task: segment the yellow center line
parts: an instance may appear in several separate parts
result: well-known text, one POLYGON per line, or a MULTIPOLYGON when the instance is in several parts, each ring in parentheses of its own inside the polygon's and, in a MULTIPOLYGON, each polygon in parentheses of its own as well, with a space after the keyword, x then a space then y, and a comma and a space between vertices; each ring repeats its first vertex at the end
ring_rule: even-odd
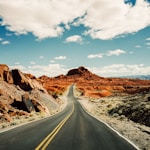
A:
POLYGON ((71 113, 62 120, 54 129, 40 144, 34 149, 37 150, 41 150, 39 149, 44 150, 45 150, 50 143, 54 138, 56 135, 67 121, 71 116, 73 114, 74 110, 74 103, 73 106, 71 113))

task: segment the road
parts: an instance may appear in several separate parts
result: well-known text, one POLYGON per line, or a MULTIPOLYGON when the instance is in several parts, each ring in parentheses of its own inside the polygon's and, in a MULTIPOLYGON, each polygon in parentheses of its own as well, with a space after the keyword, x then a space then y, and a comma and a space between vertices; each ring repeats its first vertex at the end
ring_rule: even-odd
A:
POLYGON ((0 133, 0 150, 38 150, 42 149, 53 150, 137 150, 129 143, 101 122, 87 114, 74 96, 73 90, 73 86, 71 86, 68 95, 68 104, 64 110, 56 115, 51 117, 22 126, 15 128, 5 132, 0 133))

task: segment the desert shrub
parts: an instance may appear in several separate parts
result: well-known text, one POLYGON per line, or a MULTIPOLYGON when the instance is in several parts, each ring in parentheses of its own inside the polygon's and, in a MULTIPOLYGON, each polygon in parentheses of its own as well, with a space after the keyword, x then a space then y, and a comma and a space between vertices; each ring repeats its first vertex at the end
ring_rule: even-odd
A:
POLYGON ((10 126, 18 125, 19 123, 15 121, 13 122, 12 123, 11 121, 10 126))
POLYGON ((147 104, 140 103, 142 104, 138 104, 134 105, 135 104, 127 105, 120 105, 116 107, 109 110, 108 111, 109 114, 113 116, 115 115, 113 114, 118 114, 120 116, 124 115, 124 116, 133 121, 138 123, 143 124, 150 127, 150 114, 149 105, 147 104))
POLYGON ((108 104, 107 107, 107 108, 111 108, 112 106, 112 104, 108 104))
POLYGON ((55 93, 52 94, 52 95, 54 99, 57 99, 58 97, 59 96, 55 93))
POLYGON ((1 124, 1 129, 6 128, 8 126, 5 124, 1 124))

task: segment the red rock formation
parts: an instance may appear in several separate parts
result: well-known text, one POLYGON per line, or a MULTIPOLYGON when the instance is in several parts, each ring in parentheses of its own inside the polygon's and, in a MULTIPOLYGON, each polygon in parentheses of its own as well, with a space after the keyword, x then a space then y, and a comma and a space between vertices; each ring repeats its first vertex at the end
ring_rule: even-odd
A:
POLYGON ((9 72, 9 67, 8 66, 4 64, 0 64, 0 80, 5 81, 9 83, 13 83, 13 78, 12 80, 11 72, 9 72))
POLYGON ((7 81, 7 77, 9 72, 9 69, 7 65, 2 64, 1 66, 0 64, 0 80, 7 81))
POLYGON ((81 76, 84 75, 84 76, 88 74, 88 75, 93 74, 87 70, 89 69, 87 69, 83 67, 80 67, 76 69, 73 69, 69 71, 68 72, 66 76, 73 76, 77 75, 81 76))
POLYGON ((30 74, 23 74, 26 76, 30 78, 31 79, 36 79, 36 77, 34 75, 30 74))
POLYGON ((49 110, 50 112, 53 107, 53 109, 58 107, 57 104, 58 104, 53 98, 52 100, 52 96, 48 95, 48 93, 45 88, 44 89, 40 81, 39 83, 34 76, 29 74, 25 74, 18 70, 17 69, 10 71, 7 65, 0 65, 0 122, 6 120, 6 121, 10 121, 12 120, 11 116, 22 115, 26 115, 31 112, 34 111, 39 112, 43 112, 47 114, 49 114, 49 110))
POLYGON ((42 91, 45 92, 45 90, 41 84, 34 79, 30 79, 29 76, 30 75, 26 75, 24 74, 20 71, 16 69, 15 69, 13 70, 12 71, 12 75, 14 82, 15 85, 19 85, 20 88, 26 91, 29 91, 33 89, 37 89, 42 91))
POLYGON ((45 76, 39 78, 38 80, 42 82, 45 88, 51 92, 55 93, 59 93, 57 94, 64 92, 70 84, 76 84, 82 95, 93 97, 97 98, 98 97, 108 96, 120 93, 132 94, 141 92, 146 92, 150 91, 150 81, 148 80, 131 79, 119 78, 106 78, 98 76, 94 74, 87 69, 83 67, 79 67, 79 68, 68 71, 67 75, 61 75, 54 78, 50 78, 45 76))

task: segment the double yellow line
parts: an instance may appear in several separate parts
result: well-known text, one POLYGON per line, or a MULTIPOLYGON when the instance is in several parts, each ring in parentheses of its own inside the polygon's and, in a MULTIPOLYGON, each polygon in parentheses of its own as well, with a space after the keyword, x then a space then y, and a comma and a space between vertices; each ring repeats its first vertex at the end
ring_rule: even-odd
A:
POLYGON ((67 121, 71 116, 73 114, 74 110, 74 103, 73 106, 71 113, 62 120, 54 129, 40 144, 34 149, 37 150, 45 150, 54 138, 56 135, 67 121))

